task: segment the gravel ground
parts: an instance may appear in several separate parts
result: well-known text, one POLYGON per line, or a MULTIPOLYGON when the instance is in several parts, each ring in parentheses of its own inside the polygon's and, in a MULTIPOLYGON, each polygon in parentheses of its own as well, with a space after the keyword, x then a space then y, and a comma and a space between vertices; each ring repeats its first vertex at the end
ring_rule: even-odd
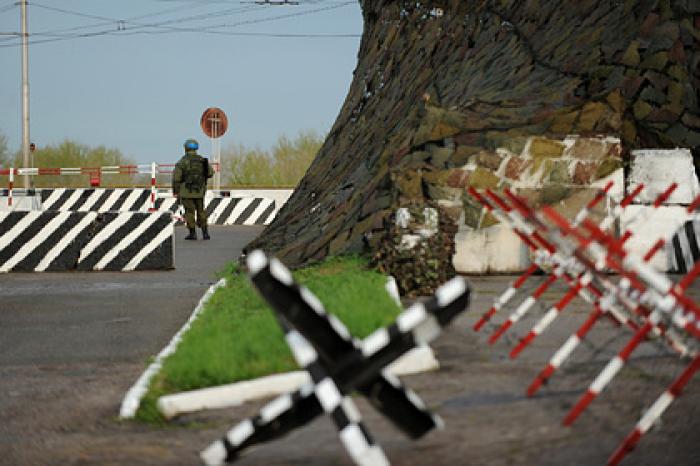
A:
MULTIPOLYGON (((415 443, 407 439, 360 398, 356 398, 368 428, 382 445, 393 465, 601 465, 634 425, 640 415, 683 367, 678 359, 651 343, 645 344, 616 379, 571 428, 561 427, 561 419, 630 333, 603 321, 593 330, 591 341, 578 351, 572 361, 534 398, 525 397, 525 388, 570 333, 584 320, 589 308, 576 300, 548 331, 514 361, 507 356, 519 336, 523 336, 544 308, 538 310, 492 347, 486 343, 489 327, 477 335, 470 327, 514 277, 498 276, 469 278, 477 293, 468 312, 458 318, 433 345, 441 365, 441 370, 407 377, 403 380, 443 417, 447 428, 431 433, 415 443)), ((163 429, 115 419, 122 397, 144 368, 144 359, 130 357, 120 361, 34 361, 30 364, 4 364, 0 369, 0 389, 6 401, 0 402, 0 465, 198 465, 198 452, 224 433, 234 422, 256 413, 263 402, 251 403, 241 407, 187 415, 163 429)), ((623 465, 700 465, 696 436, 700 425, 700 380, 690 382, 684 395, 670 407, 660 426, 643 438, 637 449, 623 465)), ((328 418, 319 416, 314 422, 282 439, 254 448, 237 463, 241 465, 351 465, 328 418)), ((562 294, 560 287, 544 295, 544 303, 553 304, 562 294)), ((529 289, 542 279, 533 279, 529 289)), ((167 338, 157 343, 165 346, 167 338)))

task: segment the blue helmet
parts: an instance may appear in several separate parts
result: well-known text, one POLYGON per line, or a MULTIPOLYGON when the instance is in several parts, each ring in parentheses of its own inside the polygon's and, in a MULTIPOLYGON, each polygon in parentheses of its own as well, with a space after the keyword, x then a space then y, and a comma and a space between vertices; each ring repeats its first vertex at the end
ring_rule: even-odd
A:
POLYGON ((189 139, 185 141, 184 146, 185 150, 197 150, 199 147, 198 142, 194 139, 189 139))

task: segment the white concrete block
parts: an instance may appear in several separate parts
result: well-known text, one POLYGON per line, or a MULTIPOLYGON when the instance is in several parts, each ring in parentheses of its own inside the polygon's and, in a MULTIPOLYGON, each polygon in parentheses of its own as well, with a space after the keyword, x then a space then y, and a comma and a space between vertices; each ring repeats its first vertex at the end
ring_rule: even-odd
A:
POLYGON ((530 265, 527 247, 515 233, 507 226, 499 224, 485 229, 474 230, 467 227, 461 227, 455 237, 455 254, 453 258, 453 264, 458 273, 511 273, 524 270, 530 265))
MULTIPOLYGON (((627 250, 643 257, 659 238, 669 240, 676 231, 690 216, 684 207, 678 206, 662 206, 657 209, 648 206, 636 205, 630 205, 624 212, 620 220, 620 224, 622 233, 628 229, 632 231, 633 235, 625 245, 627 250)), ((651 265, 657 270, 667 272, 670 268, 670 263, 666 252, 663 248, 652 258, 651 265)))
MULTIPOLYGON (((286 392, 290 392, 311 381, 307 371, 295 371, 286 373, 272 375, 248 381, 191 391, 160 397, 157 404, 159 410, 164 417, 169 419, 182 414, 208 409, 219 409, 236 406, 251 400, 279 395, 286 392)), ((439 364, 430 346, 420 346, 410 351, 390 365, 388 369, 391 374, 398 376, 438 369, 439 364)))
POLYGON ((209 409, 218 409, 236 406, 251 400, 278 395, 285 392, 293 391, 303 384, 309 382, 310 378, 305 371, 296 371, 287 373, 273 375, 227 385, 196 390, 160 397, 157 404, 159 410, 164 417, 169 419, 180 414, 209 409))
POLYGON ((642 182, 646 188, 638 197, 635 203, 652 203, 657 196, 663 192, 674 182, 678 183, 678 187, 665 204, 669 205, 676 204, 690 204, 694 198, 700 194, 700 187, 695 171, 691 150, 678 148, 669 150, 649 149, 632 151, 632 162, 630 174, 627 181, 628 193, 642 182))

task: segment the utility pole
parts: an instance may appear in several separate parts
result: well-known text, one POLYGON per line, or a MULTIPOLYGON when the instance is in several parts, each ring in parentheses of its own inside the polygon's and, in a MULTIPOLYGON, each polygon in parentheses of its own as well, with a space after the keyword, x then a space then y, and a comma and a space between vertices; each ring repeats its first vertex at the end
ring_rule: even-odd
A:
MULTIPOLYGON (((28 168, 30 164, 30 150, 29 146, 30 142, 29 123, 29 93, 28 70, 28 39, 29 35, 28 30, 27 10, 28 0, 21 0, 21 24, 22 46, 22 113, 23 117, 22 124, 22 130, 23 138, 22 142, 23 164, 24 168, 28 168)), ((25 174, 24 177, 24 188, 29 189, 31 185, 30 176, 25 174)))

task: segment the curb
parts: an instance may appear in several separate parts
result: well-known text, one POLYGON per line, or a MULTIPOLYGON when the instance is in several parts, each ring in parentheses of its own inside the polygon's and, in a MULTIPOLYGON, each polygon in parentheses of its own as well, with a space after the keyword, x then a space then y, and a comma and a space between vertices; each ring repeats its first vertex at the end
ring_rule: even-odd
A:
MULTIPOLYGON (((275 374, 254 379, 225 385, 184 392, 160 397, 157 403, 158 410, 167 420, 179 415, 209 409, 219 409, 237 406, 249 401, 279 395, 283 393, 292 391, 304 384, 310 382, 310 377, 306 371, 295 371, 286 373, 275 374)), ((421 346, 408 352, 388 367, 389 372, 397 376, 411 374, 439 369, 439 364, 430 346, 421 346)), ((394 276, 389 276, 385 285, 385 289, 399 307, 403 308, 394 276)))
POLYGON ((127 392, 121 404, 119 415, 119 419, 130 419, 134 417, 142 398, 147 391, 151 380, 159 371, 165 358, 174 353, 184 334, 190 327, 201 312, 205 305, 217 289, 226 285, 226 280, 222 278, 208 289, 202 297, 187 321, 184 325, 173 337, 167 346, 158 354, 154 360, 131 388, 127 392))
MULTIPOLYGON (((251 400, 272 396, 295 389, 309 380, 306 371, 296 371, 287 373, 275 374, 252 380, 164 396, 158 399, 158 410, 168 419, 180 414, 200 410, 235 406, 251 400)), ((132 419, 135 415, 152 379, 160 370, 165 359, 174 353, 184 334, 189 328, 217 289, 226 285, 226 280, 222 278, 205 292, 186 323, 173 337, 167 346, 157 355, 155 359, 127 392, 121 404, 119 414, 119 419, 132 419)), ((439 364, 430 346, 423 346, 411 350, 387 368, 395 375, 405 375, 439 369, 439 364)), ((394 277, 389 276, 385 288, 392 298, 402 307, 398 290, 394 277)))
MULTIPOLYGON (((225 385, 184 392, 160 397, 157 403, 158 410, 167 420, 180 415, 203 410, 227 408, 237 406, 249 401, 279 395, 283 393, 294 391, 302 385, 311 381, 309 374, 305 371, 293 371, 225 385)), ((421 346, 410 351, 388 367, 389 372, 397 376, 413 374, 438 369, 439 365, 432 350, 429 346, 421 346)))

